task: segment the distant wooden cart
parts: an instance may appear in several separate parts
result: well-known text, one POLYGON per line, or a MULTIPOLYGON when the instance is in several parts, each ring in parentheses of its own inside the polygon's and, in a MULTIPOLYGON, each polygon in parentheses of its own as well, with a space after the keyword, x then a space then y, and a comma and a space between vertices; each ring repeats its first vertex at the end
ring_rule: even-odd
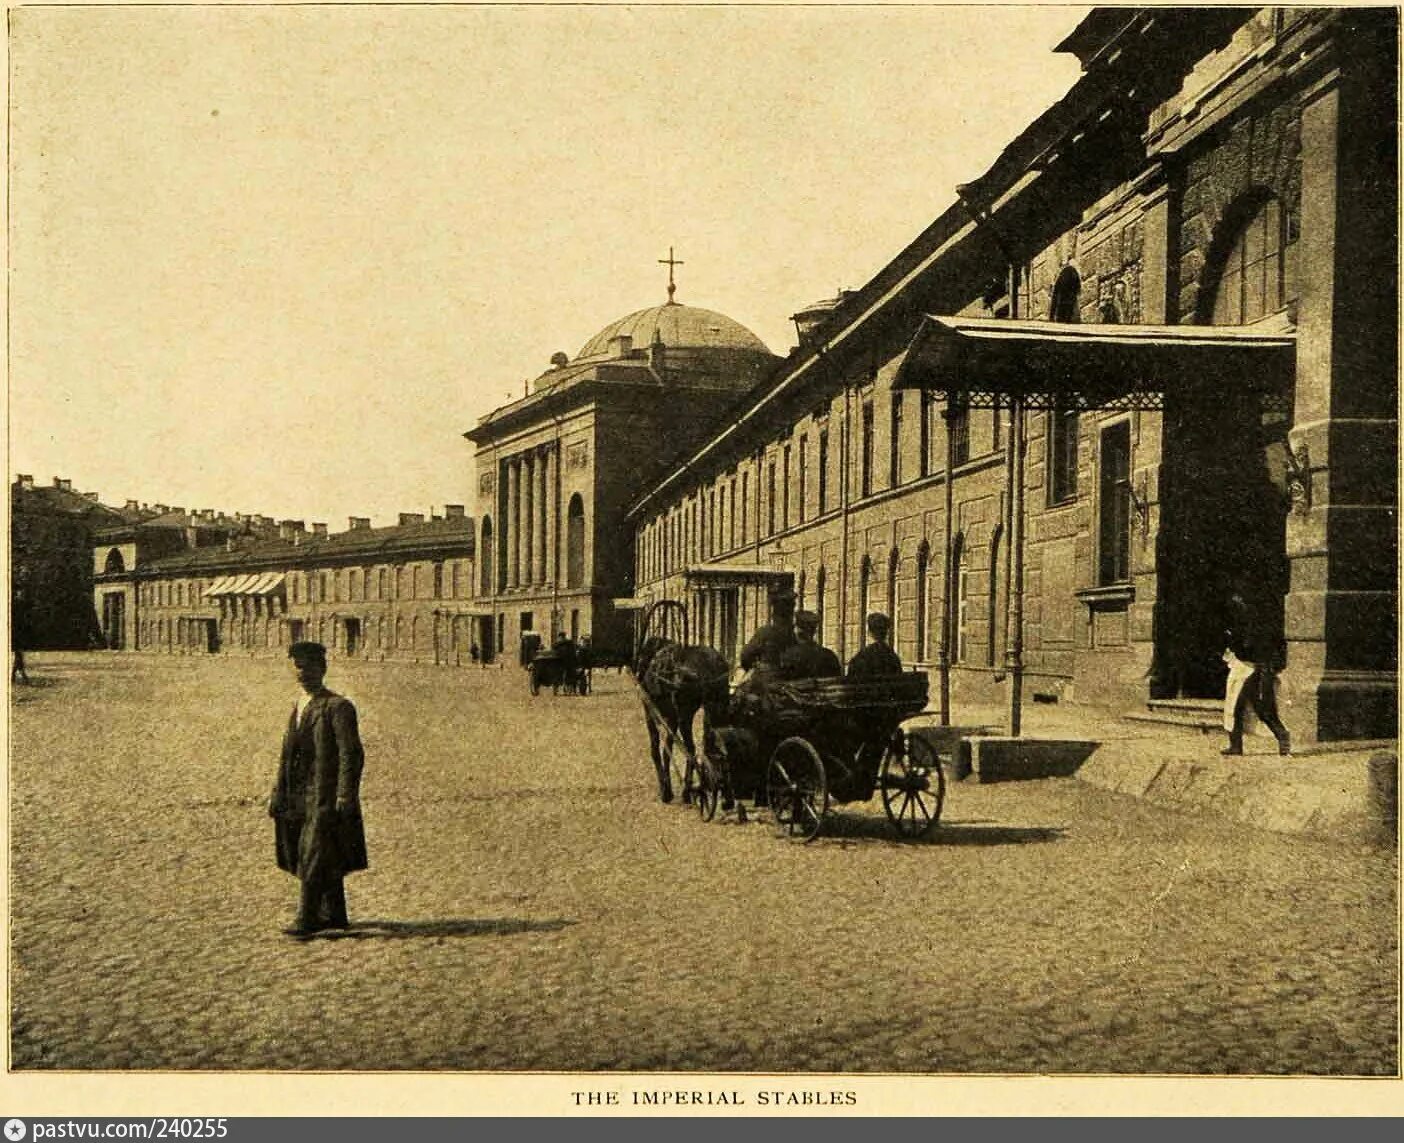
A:
POLYGON ((585 695, 591 691, 590 668, 578 653, 568 656, 552 649, 537 651, 528 666, 528 677, 530 692, 533 696, 538 695, 543 688, 549 687, 554 695, 562 693, 585 695))

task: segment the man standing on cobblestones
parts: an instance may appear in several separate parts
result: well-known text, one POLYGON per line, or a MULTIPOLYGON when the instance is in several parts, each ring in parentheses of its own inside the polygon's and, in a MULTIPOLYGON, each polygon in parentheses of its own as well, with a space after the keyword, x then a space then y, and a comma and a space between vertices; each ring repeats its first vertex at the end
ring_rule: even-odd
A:
POLYGON ((275 822, 276 857, 279 868, 301 879, 301 901, 295 926, 285 931, 291 936, 305 938, 327 929, 344 929, 349 926, 343 882, 345 874, 367 868, 367 855, 359 798, 363 754, 354 704, 324 687, 326 651, 319 642, 292 643, 288 652, 302 691, 291 712, 283 743, 279 771, 268 809, 275 822))

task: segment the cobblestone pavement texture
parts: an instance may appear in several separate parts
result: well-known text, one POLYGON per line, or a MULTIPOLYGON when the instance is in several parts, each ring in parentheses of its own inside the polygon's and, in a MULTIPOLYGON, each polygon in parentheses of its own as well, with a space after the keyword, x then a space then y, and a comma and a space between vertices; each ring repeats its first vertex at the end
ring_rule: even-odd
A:
POLYGON ((690 809, 658 803, 637 701, 627 676, 605 676, 591 697, 530 697, 520 672, 333 663, 329 684, 358 701, 368 758, 363 793, 372 869, 348 880, 353 933, 299 944, 280 934, 294 912, 296 882, 275 870, 265 802, 293 684, 285 661, 34 655, 35 685, 15 689, 11 750, 12 1066, 23 1069, 455 1069, 1394 1074, 1397 1061, 1397 871, 1394 853, 1277 835, 1163 809, 1068 780, 950 787, 944 822, 928 844, 894 842, 877 803, 839 808, 831 834, 806 847, 783 841, 765 823, 703 822, 690 809))

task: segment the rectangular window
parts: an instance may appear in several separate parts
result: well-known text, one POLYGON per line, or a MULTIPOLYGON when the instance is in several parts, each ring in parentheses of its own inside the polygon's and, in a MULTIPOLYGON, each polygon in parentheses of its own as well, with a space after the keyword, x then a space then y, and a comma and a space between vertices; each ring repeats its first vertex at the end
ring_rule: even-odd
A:
POLYGON ((949 467, 953 469, 969 461, 969 406, 964 403, 956 403, 951 406, 949 413, 950 450, 949 467))
POLYGON ((1130 581, 1130 525, 1131 503, 1130 468, 1130 422, 1122 421, 1103 430, 1101 434, 1099 496, 1099 583, 1103 585, 1125 583, 1130 581))
POLYGON ((792 454, 791 445, 785 444, 783 451, 783 458, 781 479, 782 493, 781 529, 788 528, 791 518, 791 474, 792 454))
POLYGON ((826 427, 820 430, 818 441, 817 471, 818 477, 818 502, 820 515, 828 511, 829 431, 826 427))
POLYGON ((807 435, 800 435, 799 442, 797 482, 799 522, 803 523, 807 518, 808 452, 808 440, 807 435))
POLYGON ((863 403, 861 413, 860 496, 865 497, 870 496, 872 492, 874 433, 873 407, 871 401, 863 403))
POLYGON ((934 434, 932 430, 936 414, 936 402, 930 390, 921 390, 920 394, 919 441, 919 475, 926 478, 934 469, 932 451, 934 434))
POLYGON ((994 405, 991 411, 991 451, 999 451, 1002 443, 1003 422, 1004 410, 1000 398, 997 394, 994 399, 994 405))
POLYGON ((736 479, 733 475, 729 482, 728 533, 729 549, 735 549, 737 545, 737 488, 736 479))
POLYGON ((898 392, 891 394, 890 429, 889 485, 894 488, 902 482, 901 449, 903 406, 903 393, 898 392))
POLYGON ((1048 427, 1049 439, 1049 504, 1057 504, 1075 499, 1077 491, 1079 416, 1077 411, 1055 409, 1049 413, 1048 427))
POLYGON ((749 472, 742 472, 741 477, 741 521, 740 525, 741 543, 746 544, 749 527, 749 472))
POLYGON ((776 462, 772 459, 767 465, 767 535, 772 535, 776 533, 777 509, 776 480, 776 462))

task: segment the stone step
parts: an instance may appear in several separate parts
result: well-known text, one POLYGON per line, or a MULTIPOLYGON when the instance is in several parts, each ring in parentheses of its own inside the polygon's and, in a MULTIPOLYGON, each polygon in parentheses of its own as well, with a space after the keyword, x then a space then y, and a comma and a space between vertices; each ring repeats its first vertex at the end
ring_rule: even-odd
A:
POLYGON ((1203 733, 1223 732, 1221 707, 1217 707, 1214 711, 1179 710, 1175 711, 1130 711, 1121 716, 1125 721, 1154 724, 1166 727, 1203 733))

